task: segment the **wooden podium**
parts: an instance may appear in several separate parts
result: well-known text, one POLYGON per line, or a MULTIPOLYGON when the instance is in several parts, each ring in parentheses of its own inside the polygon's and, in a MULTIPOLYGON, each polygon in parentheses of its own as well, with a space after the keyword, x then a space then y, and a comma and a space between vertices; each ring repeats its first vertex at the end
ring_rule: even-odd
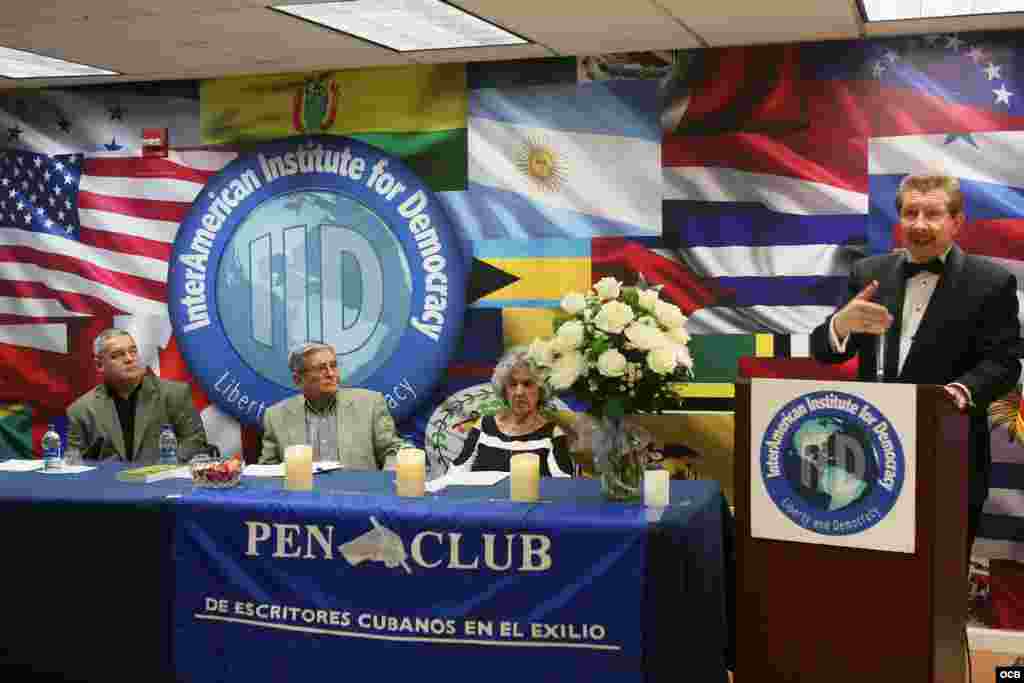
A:
POLYGON ((964 630, 966 611, 967 417, 956 412, 940 386, 916 386, 917 420, 915 553, 911 554, 751 538, 751 440, 761 435, 751 435, 751 380, 739 379, 736 385, 735 436, 735 515, 737 527, 736 683, 923 683, 927 682, 962 683, 965 675, 964 630))

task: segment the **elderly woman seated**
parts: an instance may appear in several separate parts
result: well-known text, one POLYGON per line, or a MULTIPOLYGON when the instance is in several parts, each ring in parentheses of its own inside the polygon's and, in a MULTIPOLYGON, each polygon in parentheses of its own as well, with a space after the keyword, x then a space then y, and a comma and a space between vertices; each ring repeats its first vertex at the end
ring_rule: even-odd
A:
POLYGON ((540 411, 547 398, 542 378, 528 358, 526 350, 516 349, 509 352, 499 361, 492 378, 495 393, 503 398, 507 407, 492 416, 482 417, 469 433, 461 453, 453 463, 453 468, 476 471, 509 471, 511 455, 524 452, 534 452, 540 455, 540 472, 542 476, 572 476, 574 468, 568 449, 568 437, 564 430, 540 411))

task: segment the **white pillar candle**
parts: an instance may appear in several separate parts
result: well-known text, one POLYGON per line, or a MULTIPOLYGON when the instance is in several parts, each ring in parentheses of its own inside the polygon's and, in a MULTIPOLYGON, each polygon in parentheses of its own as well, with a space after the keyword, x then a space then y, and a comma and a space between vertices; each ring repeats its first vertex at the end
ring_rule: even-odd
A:
POLYGON ((648 506, 668 506, 670 498, 670 475, 669 471, 662 469, 653 469, 644 471, 644 503, 648 506))
POLYGON ((285 449, 285 490, 306 491, 312 490, 313 484, 312 464, 313 452, 311 445, 292 445, 285 449))
POLYGON ((514 501, 533 502, 539 499, 539 456, 535 453, 521 453, 510 456, 510 499, 514 501))
POLYGON ((422 497, 425 492, 425 479, 426 459, 424 451, 417 449, 403 449, 398 451, 395 475, 396 491, 397 495, 409 497, 422 497))

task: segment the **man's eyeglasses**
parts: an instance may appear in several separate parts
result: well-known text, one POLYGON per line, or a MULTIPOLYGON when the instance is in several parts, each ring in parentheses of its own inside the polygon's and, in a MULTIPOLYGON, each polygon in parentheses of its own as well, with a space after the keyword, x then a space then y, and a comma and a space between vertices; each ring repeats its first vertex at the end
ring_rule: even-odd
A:
POLYGON ((329 361, 306 367, 305 372, 312 374, 324 374, 328 372, 331 374, 335 374, 338 372, 339 366, 337 361, 329 361))

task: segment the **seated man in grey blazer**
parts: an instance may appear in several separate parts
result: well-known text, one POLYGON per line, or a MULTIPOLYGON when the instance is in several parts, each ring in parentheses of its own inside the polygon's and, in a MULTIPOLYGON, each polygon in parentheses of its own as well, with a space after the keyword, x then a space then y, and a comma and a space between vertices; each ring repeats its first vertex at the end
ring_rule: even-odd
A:
POLYGON ((289 355, 289 366, 295 383, 301 390, 301 394, 282 400, 264 412, 261 464, 282 463, 286 447, 298 444, 312 445, 314 461, 338 461, 346 468, 359 470, 394 469, 397 450, 409 445, 397 435, 394 421, 387 408, 383 395, 375 391, 353 388, 339 388, 340 376, 335 348, 327 344, 307 343, 289 355))
POLYGON ((133 337, 124 329, 110 328, 98 335, 94 343, 94 359, 102 382, 75 400, 67 410, 68 426, 68 448, 77 448, 89 457, 121 460, 145 465, 158 463, 159 459, 158 439, 163 424, 171 424, 178 440, 178 460, 185 463, 197 452, 206 448, 207 440, 203 424, 192 401, 189 384, 158 378, 139 362, 139 352, 133 337))

